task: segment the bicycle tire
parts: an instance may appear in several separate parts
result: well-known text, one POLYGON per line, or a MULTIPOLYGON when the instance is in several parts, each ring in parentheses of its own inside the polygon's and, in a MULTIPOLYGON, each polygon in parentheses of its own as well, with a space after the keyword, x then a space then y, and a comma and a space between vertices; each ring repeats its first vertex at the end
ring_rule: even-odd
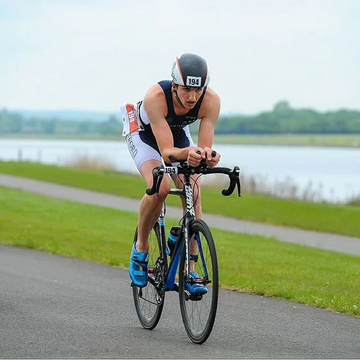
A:
MULTIPOLYGON (((181 313, 184 325, 187 333, 192 342, 197 344, 201 344, 205 342, 209 336, 212 330, 215 321, 218 301, 219 283, 217 255, 215 245, 212 234, 207 224, 202 219, 195 219, 190 225, 190 238, 194 235, 198 237, 202 250, 199 250, 198 259, 195 263, 195 267, 194 271, 198 273, 201 278, 206 278, 205 271, 206 267, 208 275, 207 280, 211 281, 206 285, 208 293, 196 297, 190 295, 185 288, 186 278, 186 274, 179 276, 179 297, 181 313)), ((179 269, 185 269, 185 255, 186 249, 184 244, 180 261, 179 269)))
MULTIPOLYGON (((164 273, 164 267, 161 261, 162 258, 161 253, 161 241, 159 225, 156 222, 149 236, 149 243, 148 274, 148 282, 146 286, 142 288, 137 287, 133 285, 133 297, 137 315, 142 326, 146 329, 151 330, 156 327, 160 319, 162 313, 165 296, 165 291, 160 291, 158 286, 155 285, 161 280, 160 278, 164 273)), ((134 237, 134 243, 137 238, 137 228, 134 237)))

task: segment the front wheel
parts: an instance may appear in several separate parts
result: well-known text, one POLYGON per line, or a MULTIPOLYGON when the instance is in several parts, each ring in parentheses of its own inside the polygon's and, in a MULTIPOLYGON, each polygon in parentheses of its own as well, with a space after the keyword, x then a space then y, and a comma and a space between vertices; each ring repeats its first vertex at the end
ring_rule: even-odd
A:
MULTIPOLYGON (((148 282, 145 287, 141 288, 133 286, 133 297, 137 314, 140 322, 143 327, 150 330, 154 329, 160 320, 164 304, 165 292, 160 290, 161 286, 163 283, 164 269, 163 258, 161 254, 161 237, 159 224, 156 222, 149 236, 149 247, 148 254, 149 252, 148 265, 148 282)), ((136 242, 137 236, 137 229, 134 238, 134 242, 136 242)))
POLYGON ((197 219, 190 224, 190 234, 191 241, 196 241, 197 255, 197 262, 190 261, 190 271, 196 273, 200 276, 196 281, 202 283, 207 289, 207 293, 191 294, 187 288, 186 283, 192 280, 186 273, 186 248, 184 243, 179 268, 179 296, 181 313, 184 325, 187 333, 189 337, 194 343, 201 344, 205 342, 211 333, 214 323, 216 315, 218 299, 218 290, 219 286, 217 257, 215 245, 210 229, 203 220, 197 219), (183 276, 180 276, 180 271, 183 271, 183 276))

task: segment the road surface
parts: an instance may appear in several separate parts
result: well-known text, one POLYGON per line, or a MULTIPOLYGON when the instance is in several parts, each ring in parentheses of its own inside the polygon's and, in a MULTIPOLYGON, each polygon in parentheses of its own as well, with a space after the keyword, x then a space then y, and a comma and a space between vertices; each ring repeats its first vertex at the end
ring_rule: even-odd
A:
POLYGON ((143 329, 138 321, 133 303, 128 272, 117 268, 31 250, 0 245, 0 358, 134 358, 138 359, 207 358, 227 359, 240 358, 249 358, 346 359, 358 359, 360 355, 360 318, 285 301, 231 291, 220 290, 217 316, 213 330, 208 340, 202 345, 194 345, 187 336, 181 318, 177 293, 167 293, 163 313, 158 326, 152 331, 143 329))

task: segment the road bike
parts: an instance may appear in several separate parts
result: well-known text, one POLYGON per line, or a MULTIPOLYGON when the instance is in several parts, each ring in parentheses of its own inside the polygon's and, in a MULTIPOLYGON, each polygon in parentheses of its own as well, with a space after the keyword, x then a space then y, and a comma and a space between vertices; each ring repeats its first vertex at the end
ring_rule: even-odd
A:
MULTIPOLYGON (((193 190, 191 182, 191 176, 197 174, 201 175, 212 174, 227 174, 230 181, 229 188, 221 191, 223 195, 230 196, 237 187, 239 197, 241 196, 240 177, 240 169, 236 165, 233 169, 222 167, 208 168, 204 162, 196 167, 192 167, 182 160, 177 166, 159 166, 153 169, 153 188, 145 190, 148 195, 158 194, 164 174, 174 174, 183 175, 183 189, 172 188, 168 194, 179 196, 184 198, 186 206, 183 217, 179 221, 178 236, 173 248, 170 252, 165 224, 166 205, 164 200, 161 213, 149 236, 148 279, 147 285, 141 289, 133 284, 133 296, 137 315, 142 326, 146 329, 152 330, 157 326, 162 313, 166 291, 177 291, 179 296, 181 315, 187 334, 192 342, 199 344, 205 343, 211 332, 215 321, 218 300, 219 284, 218 264, 215 243, 209 226, 201 219, 196 219, 194 209, 193 190), (193 284, 196 283, 205 288, 206 292, 191 294, 188 290, 187 284, 193 284), (195 278, 191 275, 195 272, 199 276, 195 278)), ((137 228, 134 237, 134 243, 137 238, 137 228)))

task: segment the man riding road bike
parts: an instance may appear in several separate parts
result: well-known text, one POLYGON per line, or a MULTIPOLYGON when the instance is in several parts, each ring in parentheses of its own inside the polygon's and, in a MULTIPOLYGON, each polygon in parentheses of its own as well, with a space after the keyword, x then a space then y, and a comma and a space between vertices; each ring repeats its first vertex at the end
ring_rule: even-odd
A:
MULTIPOLYGON (((206 61, 196 54, 186 53, 174 60, 171 73, 171 80, 159 81, 148 90, 143 100, 134 105, 129 103, 121 106, 121 110, 124 128, 122 133, 126 138, 129 151, 148 188, 152 187, 153 178, 152 169, 163 164, 174 165, 181 160, 186 160, 190 166, 198 166, 203 159, 211 169, 219 163, 220 154, 212 150, 215 126, 220 112, 220 98, 209 86, 209 71, 206 61), (198 142, 195 146, 190 133, 189 125, 195 121, 199 121, 198 142)), ((139 205, 137 241, 133 244, 131 252, 129 275, 134 285, 138 287, 145 287, 147 283, 148 237, 161 211, 162 205, 171 188, 171 176, 164 176, 160 188, 158 196, 144 195, 139 205)), ((194 207, 196 218, 202 218, 200 179, 197 175, 192 175, 192 181, 198 185, 194 187, 194 207)), ((197 246, 195 241, 191 241, 190 250, 190 262, 191 276, 196 279, 200 277, 193 270, 197 255, 197 246)), ((205 285, 194 282, 185 284, 190 294, 207 293, 205 285)), ((182 178, 178 175, 171 175, 177 188, 182 188, 182 178)))

